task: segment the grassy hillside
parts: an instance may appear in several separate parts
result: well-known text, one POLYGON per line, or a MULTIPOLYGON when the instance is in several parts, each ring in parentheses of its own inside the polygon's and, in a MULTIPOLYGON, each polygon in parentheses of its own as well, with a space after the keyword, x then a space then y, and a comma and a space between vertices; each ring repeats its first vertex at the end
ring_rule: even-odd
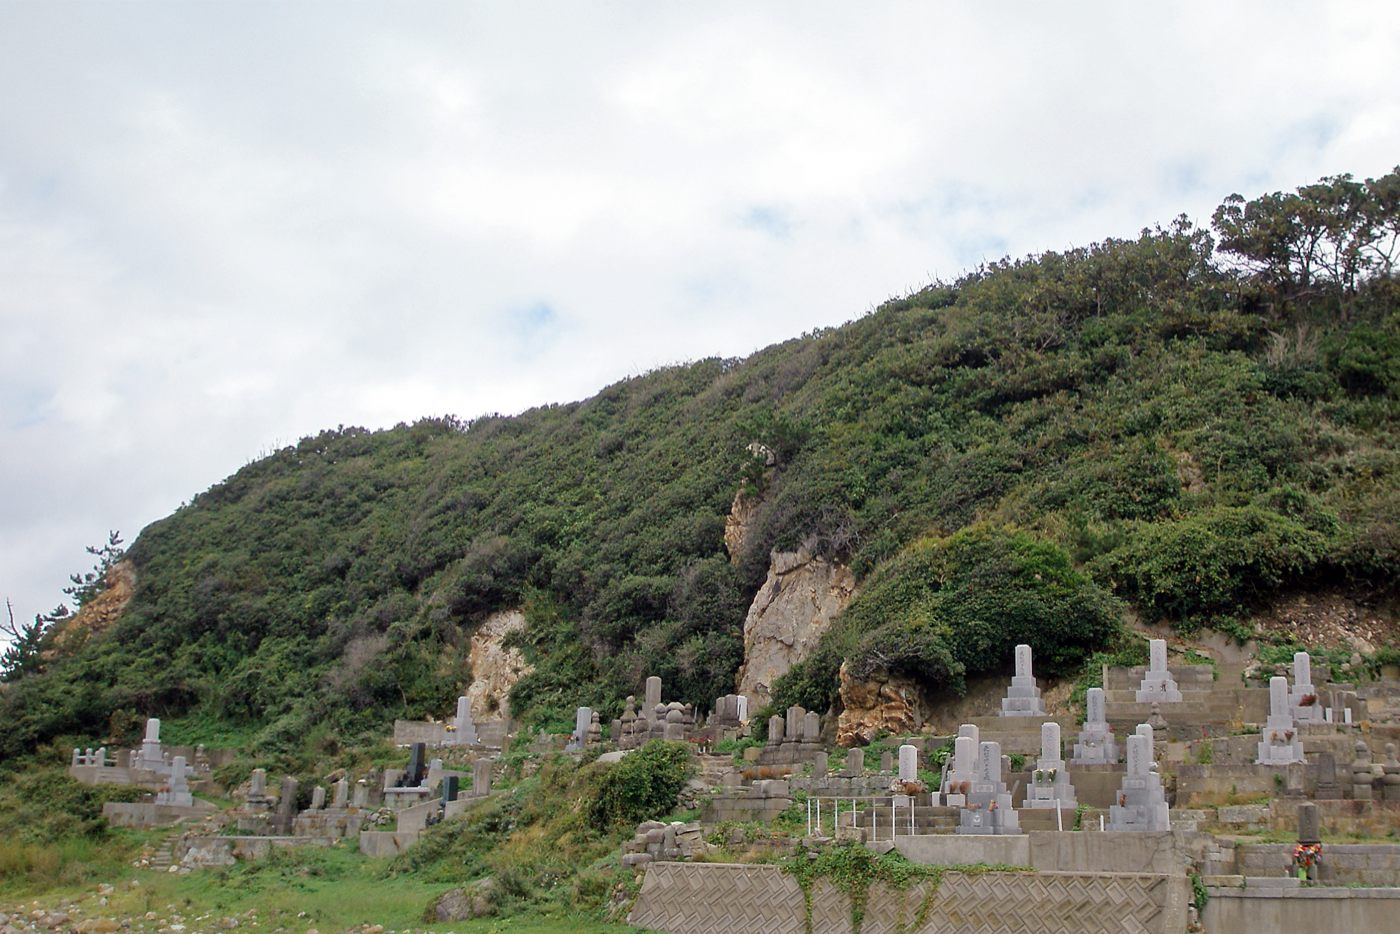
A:
POLYGON ((151 713, 248 736, 268 754, 326 747, 386 728, 391 717, 445 713, 466 681, 464 658, 471 629, 494 608, 527 607, 528 651, 538 670, 517 688, 514 706, 533 722, 565 722, 577 703, 613 713, 649 672, 662 675, 669 695, 704 704, 730 689, 742 656, 741 623, 773 550, 805 546, 851 563, 864 591, 813 661, 781 686, 781 697, 821 703, 841 659, 906 669, 937 687, 1008 657, 1012 642, 1031 638, 1053 667, 1068 668, 1111 636, 1125 608, 1184 627, 1237 627, 1250 608, 1287 589, 1344 586, 1394 595, 1400 556, 1400 293, 1381 236, 1395 229, 1395 173, 1367 186, 1377 220, 1354 268, 1299 253, 1316 193, 1226 202, 1214 225, 1231 253, 1218 256, 1211 236, 1183 220, 1132 240, 996 263, 893 302, 841 328, 817 331, 738 360, 704 360, 620 382, 581 402, 474 420, 428 419, 386 431, 329 430, 248 466, 141 533, 128 552, 137 569, 136 595, 115 627, 86 641, 71 638, 42 671, 15 678, 0 695, 0 758, 68 734, 128 736, 151 713), (732 563, 723 546, 724 516, 741 486, 761 502, 745 551, 732 563), (768 472, 745 451, 751 441, 766 443, 780 459, 768 472))

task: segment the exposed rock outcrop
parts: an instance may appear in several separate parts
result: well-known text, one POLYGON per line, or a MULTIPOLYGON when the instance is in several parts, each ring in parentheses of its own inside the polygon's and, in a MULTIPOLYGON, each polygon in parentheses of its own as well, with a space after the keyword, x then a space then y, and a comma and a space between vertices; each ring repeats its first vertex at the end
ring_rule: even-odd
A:
POLYGON ((842 746, 866 745, 873 741, 878 733, 898 734, 916 732, 928 716, 927 704, 922 692, 912 680, 879 672, 867 679, 858 680, 850 676, 844 662, 839 671, 839 690, 843 708, 838 718, 837 741, 842 746))
POLYGON ((495 719, 509 719, 509 693, 518 680, 533 669, 518 649, 505 647, 502 643, 509 634, 524 627, 526 618, 520 609, 496 612, 487 618, 471 639, 469 662, 473 679, 466 692, 474 719, 480 721, 495 719))
POLYGON ((130 560, 120 560, 106 571, 103 590, 57 628, 54 635, 53 651, 61 651, 75 648, 90 636, 105 631, 115 623, 130 601, 134 593, 136 578, 135 567, 130 560))
POLYGON ((745 621, 744 632, 745 660, 738 674, 738 692, 750 698, 750 710, 756 710, 769 702, 772 683, 793 665, 809 655, 833 620, 849 603, 855 592, 855 577, 844 565, 814 556, 804 549, 797 552, 773 553, 767 579, 754 598, 745 621))
POLYGON ((742 552, 748 533, 761 502, 761 498, 747 493, 741 488, 736 494, 725 523, 724 540, 731 562, 736 562, 742 552))

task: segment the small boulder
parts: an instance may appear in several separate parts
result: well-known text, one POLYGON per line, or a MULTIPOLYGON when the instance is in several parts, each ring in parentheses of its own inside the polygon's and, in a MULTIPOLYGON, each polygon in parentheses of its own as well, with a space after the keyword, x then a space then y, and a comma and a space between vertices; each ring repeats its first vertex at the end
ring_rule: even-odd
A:
POLYGON ((495 913, 496 882, 489 878, 461 888, 450 890, 437 898, 429 907, 424 917, 427 921, 446 922, 461 921, 490 916, 495 913))

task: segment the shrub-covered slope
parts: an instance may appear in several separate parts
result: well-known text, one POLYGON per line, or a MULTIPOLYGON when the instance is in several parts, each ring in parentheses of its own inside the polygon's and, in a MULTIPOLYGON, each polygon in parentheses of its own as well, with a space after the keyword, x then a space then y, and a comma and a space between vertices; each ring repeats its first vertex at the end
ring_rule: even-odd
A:
MULTIPOLYGON (((148 713, 252 727, 266 750, 385 727, 390 717, 445 713, 464 683, 467 636, 493 609, 526 606, 533 673, 516 688, 515 708, 532 721, 563 720, 577 703, 611 710, 651 672, 666 679, 667 695, 702 703, 733 688, 746 606, 765 575, 770 550, 805 546, 851 563, 864 591, 814 659, 783 686, 782 696, 819 702, 839 661, 898 668, 950 687, 1022 638, 1034 642, 1052 666, 1068 667, 1110 635, 1124 606, 1183 626, 1228 625, 1279 590, 1342 585, 1393 593, 1400 559, 1400 300, 1389 260, 1367 259, 1358 275, 1294 272, 1290 226, 1249 228, 1250 213, 1310 203, 1229 201, 1215 221, 1232 255, 1216 256, 1211 236, 1183 221, 1130 240, 995 264, 892 302, 845 326, 811 333, 739 360, 704 360, 623 381, 582 402, 475 420, 431 419, 386 431, 330 430, 247 466, 142 533, 128 552, 137 569, 137 592, 116 626, 85 641, 70 638, 43 671, 15 679, 0 696, 0 756, 67 733, 122 735, 148 713), (724 516, 741 485, 760 503, 744 552, 731 562, 723 547, 724 516), (766 471, 745 450, 755 440, 777 452, 778 466, 766 471), (1269 229, 1286 242, 1258 245, 1269 229)), ((1380 203, 1391 175, 1367 188, 1380 203)))

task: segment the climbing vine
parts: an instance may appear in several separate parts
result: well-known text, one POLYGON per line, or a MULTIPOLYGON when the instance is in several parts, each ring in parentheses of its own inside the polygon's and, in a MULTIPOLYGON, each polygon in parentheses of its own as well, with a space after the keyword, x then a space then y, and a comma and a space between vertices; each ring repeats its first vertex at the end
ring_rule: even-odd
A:
POLYGON ((782 869, 795 878, 803 892, 805 909, 805 932, 813 934, 812 893, 817 881, 824 879, 848 898, 851 908, 852 932, 860 934, 871 887, 878 882, 890 891, 905 892, 917 884, 923 884, 925 888, 914 916, 907 925, 902 918, 896 927, 896 934, 917 931, 924 925, 944 874, 950 871, 970 874, 997 871, 1035 871, 1027 867, 985 864, 928 866, 915 863, 894 851, 880 855, 855 841, 843 841, 812 854, 803 852, 784 862, 782 869))

